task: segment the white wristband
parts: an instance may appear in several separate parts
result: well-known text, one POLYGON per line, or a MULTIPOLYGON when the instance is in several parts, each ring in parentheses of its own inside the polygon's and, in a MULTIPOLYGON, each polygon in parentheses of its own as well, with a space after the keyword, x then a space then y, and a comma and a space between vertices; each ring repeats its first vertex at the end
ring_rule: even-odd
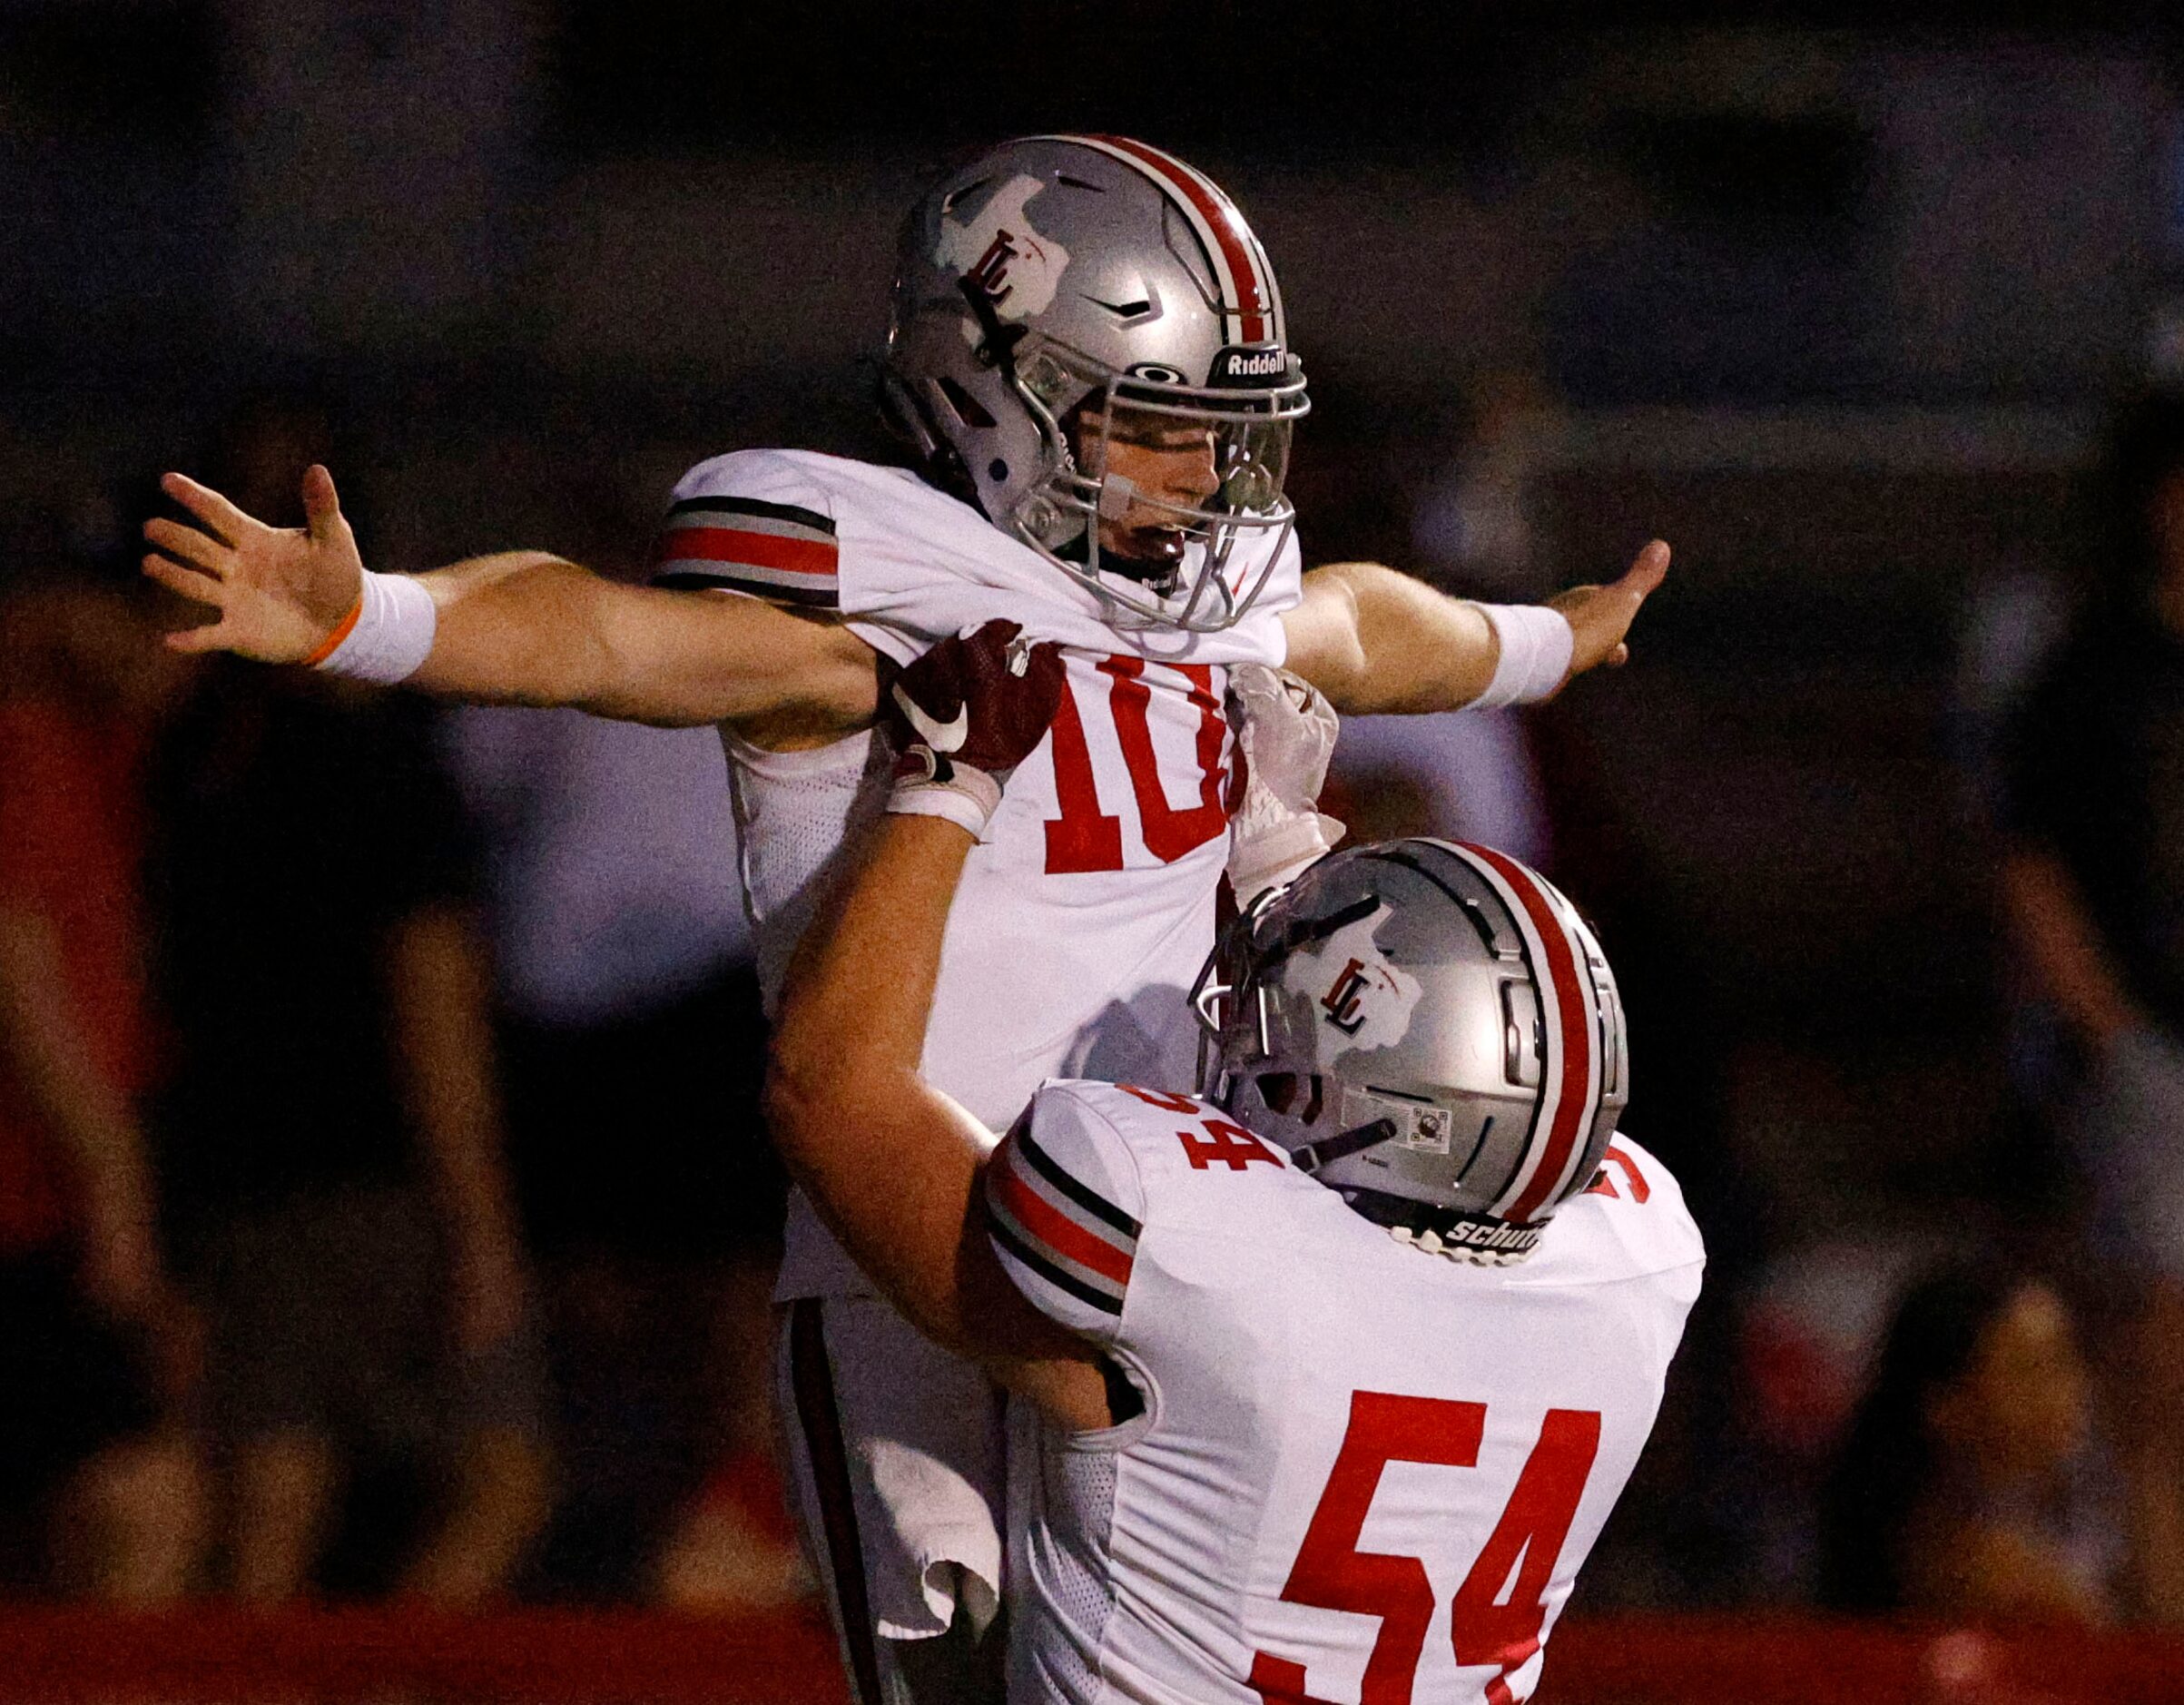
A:
POLYGON ((967 766, 954 765, 949 781, 925 776, 898 778, 893 784, 884 809, 892 813, 940 816, 954 823, 982 842, 991 816, 1002 801, 1002 785, 988 774, 967 766))
POLYGON ((428 589, 412 577, 365 571, 359 606, 349 632, 315 667, 330 675, 387 685, 400 683, 417 671, 431 650, 437 629, 437 606, 428 589))
POLYGON ((1466 708, 1487 710, 1542 700, 1557 691, 1568 676, 1574 652, 1574 631, 1562 614, 1548 606, 1479 604, 1479 607, 1494 628, 1499 643, 1499 661, 1487 688, 1466 708))

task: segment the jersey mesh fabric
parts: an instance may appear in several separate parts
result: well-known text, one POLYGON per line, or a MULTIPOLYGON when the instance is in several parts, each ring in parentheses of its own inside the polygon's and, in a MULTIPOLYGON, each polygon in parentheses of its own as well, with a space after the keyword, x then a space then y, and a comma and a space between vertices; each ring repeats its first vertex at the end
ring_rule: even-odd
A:
POLYGON ((775 1010, 787 965, 812 909, 813 897, 833 861, 884 804, 885 790, 870 783, 890 762, 884 741, 863 733, 818 749, 777 754, 752 745, 723 728, 746 906, 751 919, 761 986, 768 1016, 775 1010))
POLYGON ((1033 1643, 1032 1661, 1042 1672, 1038 1698, 1053 1692, 1071 1701, 1099 1699, 1103 1688, 1096 1662, 1116 1601, 1108 1542, 1117 1485, 1117 1456, 1112 1452, 1079 1449, 1042 1429, 1039 1443, 1039 1499, 1048 1523, 1036 1564, 1042 1577, 1040 1611, 1050 1620, 1046 1638, 1033 1643))

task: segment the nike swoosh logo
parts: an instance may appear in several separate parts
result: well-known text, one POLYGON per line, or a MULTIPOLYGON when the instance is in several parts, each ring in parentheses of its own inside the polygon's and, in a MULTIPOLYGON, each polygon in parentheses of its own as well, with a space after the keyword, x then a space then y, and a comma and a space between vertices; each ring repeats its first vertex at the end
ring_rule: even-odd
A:
POLYGON ((960 707, 952 720, 944 724, 935 721, 910 699, 899 682, 892 686, 893 697, 916 734, 935 754, 950 754, 961 748, 968 735, 968 705, 960 707))

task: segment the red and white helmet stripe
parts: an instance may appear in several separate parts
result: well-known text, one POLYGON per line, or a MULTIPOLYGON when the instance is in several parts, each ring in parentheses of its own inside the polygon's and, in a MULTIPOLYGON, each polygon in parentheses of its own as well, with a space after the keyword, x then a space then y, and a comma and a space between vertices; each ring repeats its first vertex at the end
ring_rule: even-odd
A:
POLYGON ((1540 1000, 1544 1053, 1540 1098, 1525 1161, 1490 1211, 1519 1224, 1530 1223, 1542 1207, 1558 1202, 1571 1184, 1571 1168, 1581 1163, 1605 1089, 1599 992, 1593 980, 1589 955, 1560 896, 1551 894, 1526 867, 1491 848, 1464 843, 1455 847, 1509 903, 1533 967, 1540 1000))
POLYGON ((1212 265, 1231 342, 1243 344, 1283 341, 1282 301, 1263 247, 1226 194, 1202 173, 1171 155, 1132 139, 1112 136, 1072 135, 1051 138, 1097 149, 1137 168, 1154 180, 1191 225, 1212 265))

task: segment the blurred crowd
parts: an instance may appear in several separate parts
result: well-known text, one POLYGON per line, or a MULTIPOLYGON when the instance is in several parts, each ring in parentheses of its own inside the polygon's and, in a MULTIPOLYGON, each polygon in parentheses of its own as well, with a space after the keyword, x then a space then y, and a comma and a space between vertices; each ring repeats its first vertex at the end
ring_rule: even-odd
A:
MULTIPOLYGON (((782 1188, 756 1119, 763 1034, 737 884, 735 833, 714 735, 616 725, 569 712, 461 710, 164 648, 159 636, 191 617, 134 573, 149 486, 101 536, 60 507, 13 513, 0 548, 0 1594, 91 1594, 123 1603, 403 1595, 456 1607, 523 1598, 773 1607, 805 1591, 770 1462, 767 1296, 782 1188)), ((1982 1213, 1894 1231, 1885 1207, 1831 1243, 1772 1244, 1725 1119, 1719 1015, 1589 770, 1581 729, 1557 713, 1353 721, 1325 803, 1360 839, 1417 832, 1498 843, 1546 868, 1595 912, 1627 991, 1641 1077, 1633 1125, 1683 1177, 1715 1260, 1659 1434, 1588 1581, 1597 1603, 1654 1606, 1761 1602, 2021 1620, 2184 1621, 2184 405, 2154 399, 2125 411, 2091 502, 2107 543, 2070 579, 1998 572, 1978 586, 1964 626, 1957 724, 1963 775, 1991 844, 2001 979, 1995 1064, 2017 1131, 1992 1149, 2034 1176, 1969 1182, 1982 1213)), ((1544 401, 1513 379, 1483 386, 1457 453, 1412 475, 1382 456, 1344 458, 1339 418, 1300 483, 1320 555, 1387 557, 1481 596, 1534 597, 1559 577, 1535 560, 1525 501, 1544 401)), ((292 399, 243 410, 207 464, 209 479, 264 519, 293 523, 300 468, 329 452, 324 413, 292 399)), ((579 554, 604 572, 635 572, 644 522, 611 517, 579 554)))
MULTIPOLYGON (((450 1606, 521 1596, 778 1603, 801 1584, 772 1481, 764 1410, 766 1302, 782 1187, 754 1125, 762 1035, 735 876, 735 842, 714 735, 626 728, 573 715, 460 712, 162 646, 186 613, 136 576, 134 539, 74 540, 58 516, 29 517, 8 542, 0 699, 0 1582, 146 1603, 211 1591, 269 1603, 308 1594, 404 1594, 450 1606)), ((301 465, 326 453, 316 412, 289 404, 250 411, 231 434, 221 473, 249 508, 286 519, 301 465)))

